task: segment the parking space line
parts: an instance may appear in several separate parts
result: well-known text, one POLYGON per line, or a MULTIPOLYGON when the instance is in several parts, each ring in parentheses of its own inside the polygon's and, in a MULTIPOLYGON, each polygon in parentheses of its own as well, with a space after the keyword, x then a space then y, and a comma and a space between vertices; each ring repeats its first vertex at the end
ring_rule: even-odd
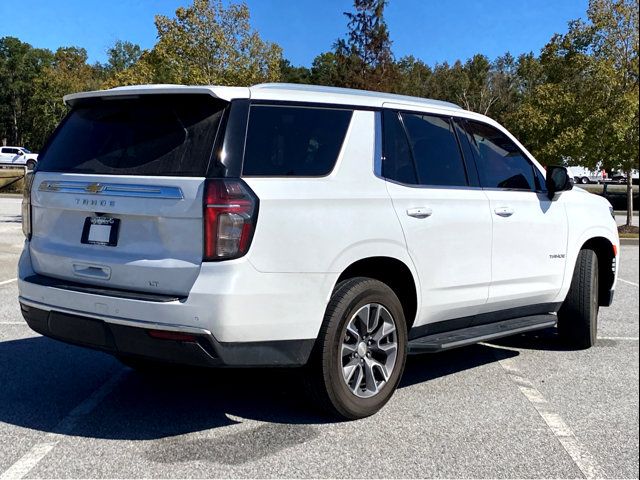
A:
POLYGON ((46 434, 43 439, 32 447, 32 448, 0 475, 0 480, 16 480, 24 478, 65 436, 70 435, 81 420, 95 409, 115 387, 122 377, 126 370, 122 369, 113 375, 103 384, 77 406, 64 418, 55 426, 51 432, 46 434))
POLYGON ((557 412, 553 408, 540 391, 536 389, 532 382, 523 376, 513 364, 511 360, 498 358, 498 362, 505 371, 507 375, 536 410, 558 440, 578 468, 587 479, 604 478, 604 472, 598 463, 585 446, 580 443, 571 429, 557 412))
POLYGON ((632 285, 636 287, 640 287, 639 284, 628 280, 626 280, 622 278, 618 277, 618 280, 628 284, 632 285))
POLYGON ((615 336, 601 336, 603 337, 598 337, 599 340, 605 340, 624 341, 639 341, 639 337, 635 337, 615 336))
POLYGON ((2 286, 7 285, 16 281, 17 281, 17 278, 13 278, 13 279, 6 280, 4 281, 0 281, 0 286, 2 286))

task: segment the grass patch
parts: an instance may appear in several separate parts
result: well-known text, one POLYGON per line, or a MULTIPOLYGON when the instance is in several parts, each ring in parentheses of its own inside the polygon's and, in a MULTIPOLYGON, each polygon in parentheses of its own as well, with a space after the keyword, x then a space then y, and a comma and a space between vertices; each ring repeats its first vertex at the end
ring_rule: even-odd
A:
POLYGON ((622 238, 639 238, 639 228, 638 226, 620 225, 622 226, 618 226, 619 237, 622 238))

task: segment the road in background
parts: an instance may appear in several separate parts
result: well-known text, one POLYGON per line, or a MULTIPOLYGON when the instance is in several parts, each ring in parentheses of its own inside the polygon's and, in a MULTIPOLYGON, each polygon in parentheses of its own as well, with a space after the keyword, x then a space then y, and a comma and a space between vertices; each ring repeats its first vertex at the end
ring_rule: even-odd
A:
POLYGON ((109 355, 64 344, 33 333, 19 315, 16 282, 2 283, 13 278, 22 240, 19 219, 19 199, 0 198, 0 476, 73 478, 136 477, 542 477, 546 478, 595 476, 638 479, 638 368, 638 246, 623 246, 620 278, 613 307, 601 309, 598 345, 587 351, 564 350, 552 329, 434 355, 410 356, 400 389, 381 413, 360 421, 335 423, 315 411, 302 393, 298 370, 194 371, 148 377, 124 367, 109 355))

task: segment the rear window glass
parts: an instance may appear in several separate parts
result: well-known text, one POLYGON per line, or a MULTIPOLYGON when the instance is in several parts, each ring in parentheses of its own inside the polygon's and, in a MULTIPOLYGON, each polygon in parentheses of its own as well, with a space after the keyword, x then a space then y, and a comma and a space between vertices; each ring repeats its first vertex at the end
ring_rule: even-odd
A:
POLYGON ((72 110, 55 133, 39 160, 38 170, 77 173, 104 174, 184 176, 204 176, 211 158, 217 132, 226 103, 209 96, 184 94, 180 95, 154 95, 131 98, 90 100, 80 104, 72 110))
POLYGON ((328 174, 334 167, 348 128, 352 115, 350 110, 308 107, 253 105, 250 112, 243 168, 243 174, 249 176, 320 176, 328 174))

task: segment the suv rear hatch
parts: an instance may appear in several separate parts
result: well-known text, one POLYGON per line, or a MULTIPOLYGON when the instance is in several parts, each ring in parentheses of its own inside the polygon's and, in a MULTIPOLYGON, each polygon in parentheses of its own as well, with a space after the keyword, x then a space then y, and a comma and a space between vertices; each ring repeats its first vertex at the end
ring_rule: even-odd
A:
POLYGON ((30 250, 34 271, 42 275, 104 287, 171 295, 186 296, 198 276, 203 256, 203 192, 206 175, 222 136, 223 120, 228 103, 209 94, 151 94, 92 97, 75 100, 71 111, 58 128, 41 155, 32 186, 32 231, 30 250))

